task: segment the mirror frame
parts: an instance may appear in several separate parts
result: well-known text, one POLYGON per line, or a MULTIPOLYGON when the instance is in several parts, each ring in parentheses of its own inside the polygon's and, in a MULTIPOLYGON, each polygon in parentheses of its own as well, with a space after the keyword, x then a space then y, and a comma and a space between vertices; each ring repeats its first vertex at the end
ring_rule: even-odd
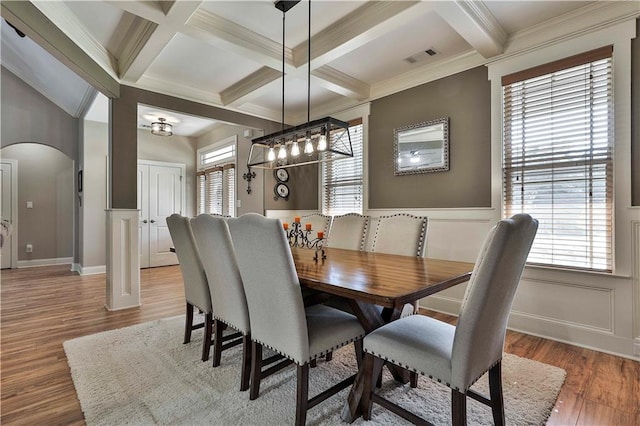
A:
POLYGON ((437 119, 428 121, 401 127, 394 129, 394 176, 436 172, 447 171, 449 170, 449 116, 437 119), (443 163, 436 166, 425 166, 420 168, 409 170, 400 170, 398 166, 398 160, 399 156, 402 152, 399 145, 399 138, 402 132, 424 128, 426 128, 442 124, 443 126, 443 140, 442 153, 443 163))

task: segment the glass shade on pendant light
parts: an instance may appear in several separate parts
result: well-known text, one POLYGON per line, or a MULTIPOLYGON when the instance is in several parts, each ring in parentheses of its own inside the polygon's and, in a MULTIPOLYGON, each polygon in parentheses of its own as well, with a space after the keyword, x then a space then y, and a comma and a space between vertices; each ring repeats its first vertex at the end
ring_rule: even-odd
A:
POLYGON ((312 154, 314 150, 313 147, 312 141, 311 140, 311 136, 310 132, 307 132, 305 139, 305 146, 304 150, 305 154, 312 154))
POLYGON ((271 147, 268 152, 267 159, 268 161, 273 162, 276 158, 276 156, 275 151, 273 147, 271 147))
POLYGON ((326 128, 323 127, 320 134, 318 141, 317 150, 320 151, 325 151, 327 148, 327 143, 326 128))
POLYGON ((286 159, 287 157, 286 144, 283 142, 282 146, 281 144, 278 153, 278 159, 286 159))
POLYGON ((297 140, 294 139, 294 140, 291 147, 291 156, 296 157, 300 154, 300 151, 299 146, 297 140))

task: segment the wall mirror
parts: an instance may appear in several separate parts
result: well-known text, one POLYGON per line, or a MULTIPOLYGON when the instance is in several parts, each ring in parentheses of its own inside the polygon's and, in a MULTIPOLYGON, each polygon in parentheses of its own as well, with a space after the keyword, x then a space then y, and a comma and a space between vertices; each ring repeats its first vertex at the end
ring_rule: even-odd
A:
POLYGON ((449 117, 437 119, 394 129, 394 149, 395 175, 399 175, 434 172, 449 171, 449 117))

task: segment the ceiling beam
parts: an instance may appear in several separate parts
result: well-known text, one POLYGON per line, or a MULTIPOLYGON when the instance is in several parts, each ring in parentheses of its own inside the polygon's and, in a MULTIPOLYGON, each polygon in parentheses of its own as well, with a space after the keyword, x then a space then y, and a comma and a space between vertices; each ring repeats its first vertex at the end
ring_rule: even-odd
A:
POLYGON ((200 6, 201 1, 181 1, 172 4, 161 22, 151 23, 146 20, 140 19, 136 21, 136 25, 132 27, 132 37, 119 56, 123 59, 119 64, 119 74, 122 79, 129 82, 136 82, 146 71, 169 43, 200 6))
MULTIPOLYGON (((25 1, 10 1, 1 3, 1 15, 53 56, 80 76, 87 82, 107 96, 113 98, 120 97, 120 85, 107 70, 112 69, 109 64, 105 65, 85 52, 84 46, 80 46, 66 34, 59 23, 50 19, 33 3, 25 1)), ((60 6, 67 8, 63 4, 56 2, 46 2, 49 6, 53 6, 53 10, 61 11, 60 6)))
POLYGON ((491 58, 504 52, 508 37, 507 33, 501 26, 482 1, 460 0, 453 1, 441 1, 433 2, 433 9, 457 32, 479 53, 485 58, 491 58))
POLYGON ((220 95, 223 105, 237 106, 250 101, 262 95, 262 89, 267 87, 268 85, 282 76, 282 72, 265 66, 234 84, 223 90, 220 95))

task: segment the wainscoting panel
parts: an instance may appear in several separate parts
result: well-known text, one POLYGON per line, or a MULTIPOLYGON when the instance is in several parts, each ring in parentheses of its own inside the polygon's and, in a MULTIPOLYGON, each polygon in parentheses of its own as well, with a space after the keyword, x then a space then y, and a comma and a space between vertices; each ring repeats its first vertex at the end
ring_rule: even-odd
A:
POLYGON ((614 332, 614 289, 592 287, 561 283, 529 280, 523 279, 520 283, 512 309, 512 314, 535 319, 539 318, 564 324, 610 333, 614 332))
POLYGON ((138 210, 118 209, 107 210, 107 248, 106 252, 107 258, 107 264, 106 277, 107 281, 106 308, 111 311, 140 306, 140 267, 138 221, 138 210))

